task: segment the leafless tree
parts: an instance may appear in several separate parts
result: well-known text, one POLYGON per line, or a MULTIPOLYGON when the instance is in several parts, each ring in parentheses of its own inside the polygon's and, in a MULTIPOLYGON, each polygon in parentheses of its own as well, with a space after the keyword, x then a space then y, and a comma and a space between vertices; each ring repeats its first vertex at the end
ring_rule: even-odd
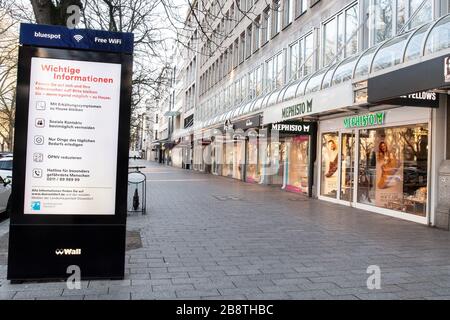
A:
POLYGON ((17 62, 17 35, 15 31, 15 23, 9 16, 6 10, 0 5, 0 135, 2 142, 1 150, 12 150, 13 146, 14 125, 16 86, 17 62))

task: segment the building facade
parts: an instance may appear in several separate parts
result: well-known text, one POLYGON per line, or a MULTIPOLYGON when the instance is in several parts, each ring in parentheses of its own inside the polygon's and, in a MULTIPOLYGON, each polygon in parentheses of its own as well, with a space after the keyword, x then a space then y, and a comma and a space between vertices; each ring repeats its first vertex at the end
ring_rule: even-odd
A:
POLYGON ((450 4, 448 0, 274 0, 269 2, 260 0, 222 0, 199 4, 198 12, 199 30, 208 27, 211 32, 199 33, 195 54, 197 87, 194 99, 194 131, 184 132, 193 142, 193 169, 253 183, 277 185, 286 191, 303 193, 309 196, 423 224, 448 228, 450 203, 450 155, 448 91, 450 87, 450 4))
POLYGON ((153 117, 154 126, 152 150, 155 156, 154 160, 158 162, 186 169, 191 169, 193 164, 194 107, 197 101, 196 83, 198 66, 196 53, 198 44, 197 33, 194 23, 193 10, 199 5, 195 1, 185 21, 185 28, 181 33, 181 39, 180 43, 184 43, 184 46, 180 44, 174 47, 171 60, 161 75, 160 99, 156 102, 157 110, 153 117))

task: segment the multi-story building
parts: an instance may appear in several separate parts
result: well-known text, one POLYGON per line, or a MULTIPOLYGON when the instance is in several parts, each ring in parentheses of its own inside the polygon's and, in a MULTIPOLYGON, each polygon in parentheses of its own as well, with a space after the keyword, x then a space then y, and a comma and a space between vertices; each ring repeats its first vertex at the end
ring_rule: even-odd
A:
POLYGON ((194 107, 196 100, 197 59, 196 48, 198 44, 196 27, 193 28, 194 20, 192 13, 198 4, 195 2, 192 6, 193 9, 190 11, 185 22, 186 27, 181 34, 182 40, 186 42, 184 47, 180 44, 175 46, 172 59, 162 77, 168 80, 164 84, 161 89, 162 94, 160 99, 157 103, 158 109, 154 116, 154 140, 153 149, 155 153, 155 160, 160 162, 187 169, 191 169, 193 158, 193 141, 194 107))
POLYGON ((196 82, 198 86, 194 100, 194 124, 195 132, 194 169, 254 183, 277 185, 287 191, 303 193, 321 199, 424 224, 448 228, 450 203, 450 141, 448 95, 450 84, 450 9, 449 0, 221 0, 201 2, 198 11, 199 30, 212 30, 199 35, 196 82))

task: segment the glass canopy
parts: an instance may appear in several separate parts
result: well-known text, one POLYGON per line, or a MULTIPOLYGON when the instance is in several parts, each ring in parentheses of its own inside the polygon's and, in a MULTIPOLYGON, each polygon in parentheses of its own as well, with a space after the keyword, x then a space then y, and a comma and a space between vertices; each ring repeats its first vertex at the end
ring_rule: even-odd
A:
POLYGON ((320 69, 314 73, 292 82, 288 82, 284 87, 258 97, 244 104, 240 104, 230 111, 205 123, 216 124, 210 122, 222 122, 227 119, 258 111, 281 102, 288 101, 304 95, 311 94, 317 91, 327 89, 350 80, 358 81, 367 79, 374 73, 381 72, 389 68, 399 67, 407 61, 408 65, 421 58, 437 54, 442 51, 450 48, 450 13, 430 23, 424 24, 374 46, 358 54, 349 57, 329 67, 320 69))

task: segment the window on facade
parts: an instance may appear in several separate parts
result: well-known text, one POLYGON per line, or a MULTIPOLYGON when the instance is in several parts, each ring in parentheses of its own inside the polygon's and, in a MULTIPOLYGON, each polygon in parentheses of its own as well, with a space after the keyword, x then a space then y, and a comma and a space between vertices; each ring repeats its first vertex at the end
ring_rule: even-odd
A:
POLYGON ((267 7, 264 11, 262 17, 262 44, 264 44, 269 41, 270 37, 271 27, 271 11, 270 7, 267 7))
POLYGON ((261 96, 263 86, 262 81, 262 68, 263 67, 259 66, 255 69, 255 95, 257 98, 260 94, 261 96))
POLYGON ((409 30, 432 20, 433 18, 433 0, 399 0, 395 1, 389 0, 373 0, 374 4, 372 23, 373 23, 372 44, 375 44, 390 38, 394 36, 403 30, 409 30))
POLYGON ((240 83, 240 79, 235 82, 234 94, 235 92, 235 99, 234 104, 236 105, 240 103, 241 99, 241 94, 240 83))
POLYGON ((248 75, 248 97, 249 99, 253 99, 255 96, 255 70, 252 70, 248 75))
POLYGON ((244 31, 240 36, 239 53, 239 63, 242 63, 244 61, 245 57, 245 51, 246 47, 245 42, 245 38, 246 36, 244 31))
POLYGON ((266 61, 266 92, 269 92, 273 90, 281 87, 284 83, 284 79, 285 73, 283 51, 274 56, 270 59, 266 61))
POLYGON ((219 81, 219 74, 220 76, 219 71, 220 71, 219 62, 220 61, 216 60, 215 65, 215 83, 216 85, 219 81))
POLYGON ((289 49, 289 80, 295 80, 299 78, 300 70, 299 71, 300 65, 300 56, 299 41, 296 41, 296 42, 290 45, 288 51, 289 49))
POLYGON ((242 6, 243 3, 245 3, 245 0, 235 0, 236 5, 235 10, 235 14, 236 24, 238 24, 243 16, 242 13, 244 10, 242 6))
POLYGON ((276 89, 277 89, 281 88, 284 83, 285 73, 284 52, 281 53, 276 56, 276 67, 275 71, 276 71, 275 76, 276 84, 275 82, 276 89))
POLYGON ((307 0, 293 0, 291 1, 295 1, 295 16, 297 17, 307 10, 307 0))
POLYGON ((333 62, 337 53, 337 19, 333 19, 323 25, 323 65, 326 66, 333 62))
POLYGON ((312 34, 309 34, 291 44, 288 49, 289 59, 289 65, 288 72, 289 80, 294 80, 302 77, 312 72, 314 64, 313 53, 313 38, 312 34))
POLYGON ((357 52, 358 48, 358 30, 359 26, 358 7, 356 4, 341 12, 327 21, 323 26, 323 41, 322 64, 323 66, 327 66, 357 52))
POLYGON ((295 0, 284 0, 283 5, 283 27, 285 27, 288 25, 293 22, 295 11, 295 0))
POLYGON ((234 52, 233 61, 233 67, 236 68, 238 66, 239 62, 239 39, 236 39, 234 43, 234 49, 233 47, 234 52))
POLYGON ((252 9, 253 4, 253 0, 246 0, 246 10, 249 11, 250 11, 251 7, 252 9))
POLYGON ((274 60, 273 58, 266 61, 265 74, 266 72, 265 83, 266 92, 268 92, 272 90, 274 86, 274 78, 273 73, 274 75, 274 70, 273 66, 274 64, 274 60))
POLYGON ((254 24, 250 24, 246 31, 246 43, 245 58, 249 58, 252 53, 252 25, 254 24))
POLYGON ((219 82, 223 77, 223 54, 222 54, 219 61, 218 80, 219 82))
POLYGON ((233 68, 233 44, 231 44, 228 50, 228 74, 233 68))
POLYGON ((302 42, 302 46, 300 48, 301 50, 300 61, 303 65, 302 70, 303 75, 307 75, 313 72, 314 68, 314 47, 313 36, 314 35, 310 34, 304 38, 302 42))
POLYGON ((260 44, 260 40, 261 24, 260 26, 261 20, 261 16, 258 16, 255 20, 253 24, 253 42, 252 46, 253 52, 254 52, 259 49, 260 44))
POLYGON ((281 0, 274 0, 273 3, 272 8, 273 12, 272 17, 272 29, 271 36, 273 37, 279 33, 281 29, 282 19, 282 15, 281 0))
POLYGON ((244 75, 241 80, 241 101, 246 101, 248 98, 248 94, 247 79, 247 75, 244 75))

